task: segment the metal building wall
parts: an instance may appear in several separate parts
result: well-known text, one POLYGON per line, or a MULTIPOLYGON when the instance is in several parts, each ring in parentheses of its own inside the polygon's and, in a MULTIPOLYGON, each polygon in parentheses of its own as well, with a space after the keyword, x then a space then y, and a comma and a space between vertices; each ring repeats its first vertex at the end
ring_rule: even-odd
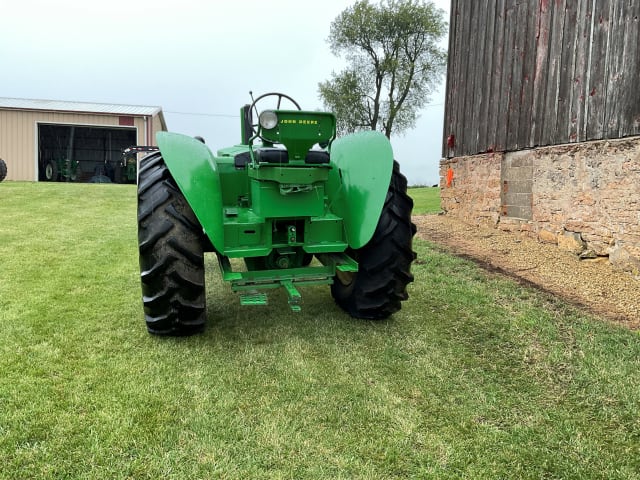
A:
MULTIPOLYGON (((8 171, 7 180, 36 181, 38 177, 37 166, 37 127, 38 123, 47 123, 71 125, 120 127, 120 116, 114 115, 100 115, 39 111, 0 109, 0 157, 6 161, 8 171)), ((147 144, 148 140, 145 136, 145 117, 133 117, 133 125, 137 130, 137 144, 147 144)), ((153 129, 153 134, 148 135, 155 145, 155 131, 162 128, 160 120, 156 117, 146 117, 152 125, 147 125, 150 133, 153 129)))
POLYGON ((449 58, 443 145, 443 156, 448 158, 494 151, 510 151, 540 146, 640 135, 640 2, 636 0, 452 0, 451 10, 449 58))

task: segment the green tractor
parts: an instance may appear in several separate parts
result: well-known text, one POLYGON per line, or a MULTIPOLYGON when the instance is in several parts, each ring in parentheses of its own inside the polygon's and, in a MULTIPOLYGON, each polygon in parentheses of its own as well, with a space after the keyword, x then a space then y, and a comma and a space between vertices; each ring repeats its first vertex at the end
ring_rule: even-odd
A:
POLYGON ((145 153, 158 151, 158 147, 154 146, 130 146, 123 150, 121 159, 117 162, 107 162, 107 169, 108 175, 113 182, 118 183, 134 183, 137 179, 137 154, 141 153, 145 153))
POLYGON ((46 162, 44 168, 44 177, 46 181, 68 181, 75 182, 78 178, 79 168, 79 161, 72 160, 68 158, 59 158, 57 159, 52 159, 46 162))
POLYGON ((401 302, 408 298, 406 287, 413 279, 409 268, 415 258, 411 240, 417 230, 410 220, 413 203, 407 192, 407 179, 401 174, 388 139, 379 132, 365 131, 336 139, 336 119, 332 113, 302 110, 296 101, 283 93, 266 93, 241 108, 241 143, 212 153, 201 138, 165 132, 157 133, 158 151, 141 159, 138 183, 138 235, 143 304, 148 332, 160 335, 187 335, 203 331, 206 321, 204 252, 215 252, 223 279, 239 294, 241 305, 267 304, 266 290, 284 287, 291 310, 301 310, 300 286, 328 284, 336 304, 353 317, 374 320, 386 318, 401 309, 401 302), (268 104, 275 104, 275 108, 262 108, 268 104))

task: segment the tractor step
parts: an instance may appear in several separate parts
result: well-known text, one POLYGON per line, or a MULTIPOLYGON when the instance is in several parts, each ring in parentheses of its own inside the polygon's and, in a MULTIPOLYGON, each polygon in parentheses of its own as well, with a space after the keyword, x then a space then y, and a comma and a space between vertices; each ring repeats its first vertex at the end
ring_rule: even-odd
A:
MULTIPOLYGON (((243 306, 264 306, 268 305, 268 297, 266 293, 254 291, 246 291, 239 294, 240 300, 240 304, 243 306)), ((302 297, 291 281, 285 281, 281 283, 288 295, 288 302, 290 307, 293 312, 300 312, 301 310, 302 297)))
POLYGON ((284 288, 287 294, 289 307, 294 312, 301 312, 302 298, 297 288, 301 286, 322 285, 329 285, 333 283, 333 279, 337 272, 358 272, 358 264, 345 253, 330 253, 328 254, 315 254, 322 265, 282 269, 239 271, 234 271, 229 258, 221 255, 218 256, 219 263, 223 276, 223 280, 230 282, 232 291, 240 293, 240 302, 242 306, 255 305, 268 305, 267 294, 259 291, 259 289, 269 289, 284 288))
POLYGON ((268 305, 268 298, 266 293, 256 292, 244 292, 240 294, 240 304, 243 306, 247 306, 268 305))
POLYGON ((283 281, 282 286, 286 289, 288 296, 288 303, 290 307, 293 312, 300 312, 301 310, 302 297, 291 281, 283 281))

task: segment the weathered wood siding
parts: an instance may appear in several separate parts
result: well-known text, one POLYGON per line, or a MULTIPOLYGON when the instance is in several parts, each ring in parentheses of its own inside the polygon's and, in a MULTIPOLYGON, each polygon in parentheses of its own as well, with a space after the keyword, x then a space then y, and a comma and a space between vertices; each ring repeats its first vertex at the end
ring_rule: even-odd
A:
POLYGON ((443 157, 450 157, 497 151, 510 151, 540 146, 640 135, 640 0, 452 0, 451 11, 448 73, 443 148, 443 157))

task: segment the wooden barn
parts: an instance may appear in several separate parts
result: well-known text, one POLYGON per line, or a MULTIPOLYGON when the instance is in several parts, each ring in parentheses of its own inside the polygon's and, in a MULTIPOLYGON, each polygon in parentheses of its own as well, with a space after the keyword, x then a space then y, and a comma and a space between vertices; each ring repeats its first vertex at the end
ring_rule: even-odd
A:
POLYGON ((613 263, 636 274, 640 273, 640 5, 637 0, 452 0, 451 9, 448 74, 443 141, 443 158, 440 165, 443 210, 471 222, 491 223, 502 229, 520 232, 574 251, 581 256, 608 256, 613 263))

